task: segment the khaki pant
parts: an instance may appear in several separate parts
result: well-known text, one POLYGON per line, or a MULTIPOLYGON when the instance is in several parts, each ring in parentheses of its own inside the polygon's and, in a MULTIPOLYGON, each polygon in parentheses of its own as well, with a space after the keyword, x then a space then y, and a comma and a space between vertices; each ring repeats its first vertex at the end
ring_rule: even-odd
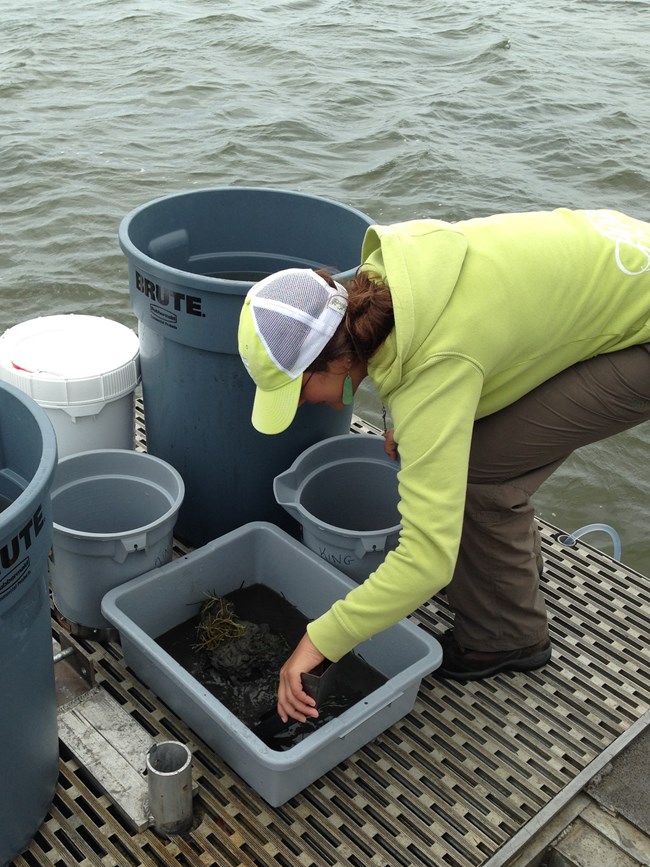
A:
POLYGON ((454 576, 446 594, 455 616, 453 633, 461 647, 477 650, 510 650, 535 644, 548 634, 547 614, 540 590, 536 557, 541 548, 530 497, 575 449, 638 425, 650 417, 650 343, 584 361, 557 375, 512 405, 476 422, 473 434, 463 532, 454 576))

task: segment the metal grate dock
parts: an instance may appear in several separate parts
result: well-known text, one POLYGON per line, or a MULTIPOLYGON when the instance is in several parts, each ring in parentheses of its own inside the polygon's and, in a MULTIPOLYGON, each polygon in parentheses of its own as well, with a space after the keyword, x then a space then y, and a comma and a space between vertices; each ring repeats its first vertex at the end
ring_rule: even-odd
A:
MULTIPOLYGON (((650 720, 650 581, 580 541, 571 549, 559 543, 560 530, 540 522, 545 563, 544 588, 550 612, 555 655, 545 670, 524 674, 503 674, 482 682, 464 685, 425 678, 413 712, 280 808, 271 808, 125 667, 118 643, 100 643, 64 636, 87 660, 97 683, 154 738, 186 742, 193 753, 194 776, 198 786, 193 830, 180 838, 162 839, 150 829, 134 832, 86 768, 80 767, 62 743, 59 782, 51 809, 28 849, 14 862, 17 866, 153 865, 321 867, 328 865, 399 867, 496 867, 511 861, 534 830, 540 827, 650 720)), ((412 616, 423 629, 437 633, 451 622, 443 600, 435 599, 412 616)), ((59 638, 59 624, 53 619, 54 637, 59 638)), ((353 429, 369 429, 356 421, 353 429)))

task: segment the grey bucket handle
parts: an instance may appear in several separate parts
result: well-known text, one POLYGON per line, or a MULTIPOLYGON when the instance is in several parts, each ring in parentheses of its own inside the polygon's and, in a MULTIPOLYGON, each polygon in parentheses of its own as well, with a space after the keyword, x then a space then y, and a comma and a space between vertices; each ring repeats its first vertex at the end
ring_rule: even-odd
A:
POLYGON ((374 535, 376 536, 362 536, 358 538, 354 551, 355 555, 360 559, 367 553, 380 552, 385 550, 387 542, 387 535, 380 536, 374 535))
POLYGON ((125 562, 128 555, 139 550, 146 550, 148 543, 147 533, 145 532, 135 536, 131 536, 124 538, 115 541, 115 549, 113 557, 114 562, 121 564, 125 562))

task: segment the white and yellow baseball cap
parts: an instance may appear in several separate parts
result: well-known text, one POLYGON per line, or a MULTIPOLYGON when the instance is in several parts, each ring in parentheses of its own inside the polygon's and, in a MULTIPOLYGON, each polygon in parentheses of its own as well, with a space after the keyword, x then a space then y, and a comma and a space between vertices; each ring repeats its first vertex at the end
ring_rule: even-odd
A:
POLYGON ((248 292, 241 312, 238 332, 239 352, 248 371, 257 386, 252 413, 252 424, 260 433, 275 434, 284 431, 292 422, 298 407, 304 370, 315 360, 332 337, 343 318, 347 307, 347 290, 337 282, 334 289, 319 275, 310 269, 291 268, 273 274, 256 283, 248 292))

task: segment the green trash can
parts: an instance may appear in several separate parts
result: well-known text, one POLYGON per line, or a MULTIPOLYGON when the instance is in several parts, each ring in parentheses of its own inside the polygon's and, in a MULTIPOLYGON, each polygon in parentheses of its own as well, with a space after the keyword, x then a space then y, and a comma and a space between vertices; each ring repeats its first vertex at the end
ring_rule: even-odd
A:
POLYGON ((292 532, 297 525, 275 501, 272 480, 306 448, 322 439, 349 431, 352 410, 337 412, 325 406, 303 406, 288 431, 272 437, 254 431, 250 419, 255 387, 241 361, 237 343, 238 320, 244 297, 250 286, 265 275, 289 267, 329 268, 338 279, 352 277, 358 267, 363 236, 373 221, 360 211, 324 198, 284 190, 243 187, 228 187, 192 191, 164 197, 135 209, 120 222, 119 243, 128 260, 131 304, 138 320, 142 382, 148 452, 174 465, 185 481, 186 494, 176 525, 176 537, 195 547, 254 520, 270 521, 292 532))
POLYGON ((0 383, 0 690, 2 706, 0 713, 0 763, 4 783, 0 790, 0 865, 8 864, 28 845, 44 819, 53 798, 58 774, 58 739, 51 620, 48 590, 48 554, 51 546, 53 526, 50 499, 50 489, 57 463, 56 437, 51 423, 44 410, 30 397, 9 384, 0 383))

